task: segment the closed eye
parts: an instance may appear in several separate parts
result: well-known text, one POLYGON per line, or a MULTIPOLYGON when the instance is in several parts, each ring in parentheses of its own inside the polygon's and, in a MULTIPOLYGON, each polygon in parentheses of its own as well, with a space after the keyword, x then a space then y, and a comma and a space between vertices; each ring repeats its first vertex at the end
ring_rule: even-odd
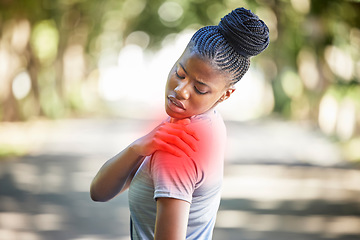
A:
POLYGON ((199 94, 203 95, 207 93, 208 92, 203 92, 199 90, 195 85, 194 87, 195 91, 199 94))
MULTIPOLYGON (((179 63, 180 67, 178 66, 176 70, 175 71, 176 76, 177 78, 182 80, 185 79, 185 76, 183 76, 179 75, 178 70, 182 70, 187 74, 186 70, 185 69, 182 64, 179 63)), ((203 95, 208 93, 208 91, 202 91, 195 85, 194 84, 194 89, 197 94, 203 95)), ((196 80, 193 80, 197 82, 197 84, 208 86, 206 84, 200 81, 196 80)))
POLYGON ((181 79, 185 79, 185 77, 179 75, 176 69, 175 73, 177 77, 177 78, 181 79))

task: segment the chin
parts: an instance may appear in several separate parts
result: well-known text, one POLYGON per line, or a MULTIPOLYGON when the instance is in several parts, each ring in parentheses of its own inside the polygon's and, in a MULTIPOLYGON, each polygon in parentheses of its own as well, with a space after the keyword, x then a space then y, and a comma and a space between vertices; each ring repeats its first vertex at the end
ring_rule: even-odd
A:
POLYGON ((176 113, 172 111, 169 109, 165 108, 165 110, 168 116, 170 116, 172 118, 178 119, 182 119, 192 117, 190 116, 185 115, 178 113, 176 113))

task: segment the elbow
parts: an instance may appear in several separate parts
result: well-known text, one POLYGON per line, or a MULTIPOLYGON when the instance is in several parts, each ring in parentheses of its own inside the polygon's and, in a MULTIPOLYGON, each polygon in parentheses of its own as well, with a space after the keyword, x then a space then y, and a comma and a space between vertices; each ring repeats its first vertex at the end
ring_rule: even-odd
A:
POLYGON ((108 200, 100 198, 97 197, 92 194, 90 194, 91 199, 95 202, 104 202, 108 201, 108 200))
POLYGON ((90 196, 93 201, 96 202, 105 202, 109 200, 109 199, 102 197, 92 192, 90 192, 90 196))
POLYGON ((93 183, 90 188, 90 198, 95 202, 105 202, 109 200, 109 199, 106 198, 98 191, 97 190, 93 183))
POLYGON ((102 183, 95 180, 92 181, 90 188, 90 196, 93 201, 98 202, 105 202, 110 200, 123 191, 124 189, 119 187, 119 189, 115 188, 112 186, 109 187, 107 184, 100 184, 102 183))
POLYGON ((90 197, 92 201, 97 202, 101 202, 101 198, 93 191, 90 191, 90 197))
POLYGON ((90 198, 95 202, 106 202, 104 200, 99 197, 99 196, 92 192, 90 192, 90 198))

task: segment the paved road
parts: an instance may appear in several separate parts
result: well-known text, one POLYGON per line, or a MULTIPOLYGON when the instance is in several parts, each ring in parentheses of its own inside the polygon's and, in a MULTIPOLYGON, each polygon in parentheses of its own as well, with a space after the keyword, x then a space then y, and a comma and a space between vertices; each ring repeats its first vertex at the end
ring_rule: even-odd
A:
MULTIPOLYGON (((227 122, 228 132, 228 144, 222 200, 214 233, 214 240, 238 239, 251 240, 275 240, 290 239, 294 240, 353 239, 360 239, 360 171, 343 161, 339 149, 314 129, 300 127, 295 124, 272 119, 243 123, 227 122)), ((17 141, 33 150, 28 156, 0 160, 0 240, 61 240, 65 239, 84 240, 129 239, 129 215, 126 193, 107 203, 95 203, 90 200, 88 191, 91 180, 103 162, 140 135, 149 127, 149 122, 137 120, 115 119, 93 119, 89 120, 70 120, 19 127, 8 126, 6 131, 0 128, 0 135, 11 141, 17 141)))

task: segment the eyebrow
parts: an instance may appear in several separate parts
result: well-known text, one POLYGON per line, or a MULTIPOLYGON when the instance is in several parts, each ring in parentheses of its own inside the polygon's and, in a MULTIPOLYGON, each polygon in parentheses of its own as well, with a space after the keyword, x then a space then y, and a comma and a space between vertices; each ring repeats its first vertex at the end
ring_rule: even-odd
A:
MULTIPOLYGON (((210 86, 203 82, 198 80, 198 79, 195 78, 194 80, 199 84, 204 85, 202 86, 206 86, 210 88, 210 86)), ((188 73, 185 68, 180 62, 179 64, 185 73, 188 75, 188 73)))

